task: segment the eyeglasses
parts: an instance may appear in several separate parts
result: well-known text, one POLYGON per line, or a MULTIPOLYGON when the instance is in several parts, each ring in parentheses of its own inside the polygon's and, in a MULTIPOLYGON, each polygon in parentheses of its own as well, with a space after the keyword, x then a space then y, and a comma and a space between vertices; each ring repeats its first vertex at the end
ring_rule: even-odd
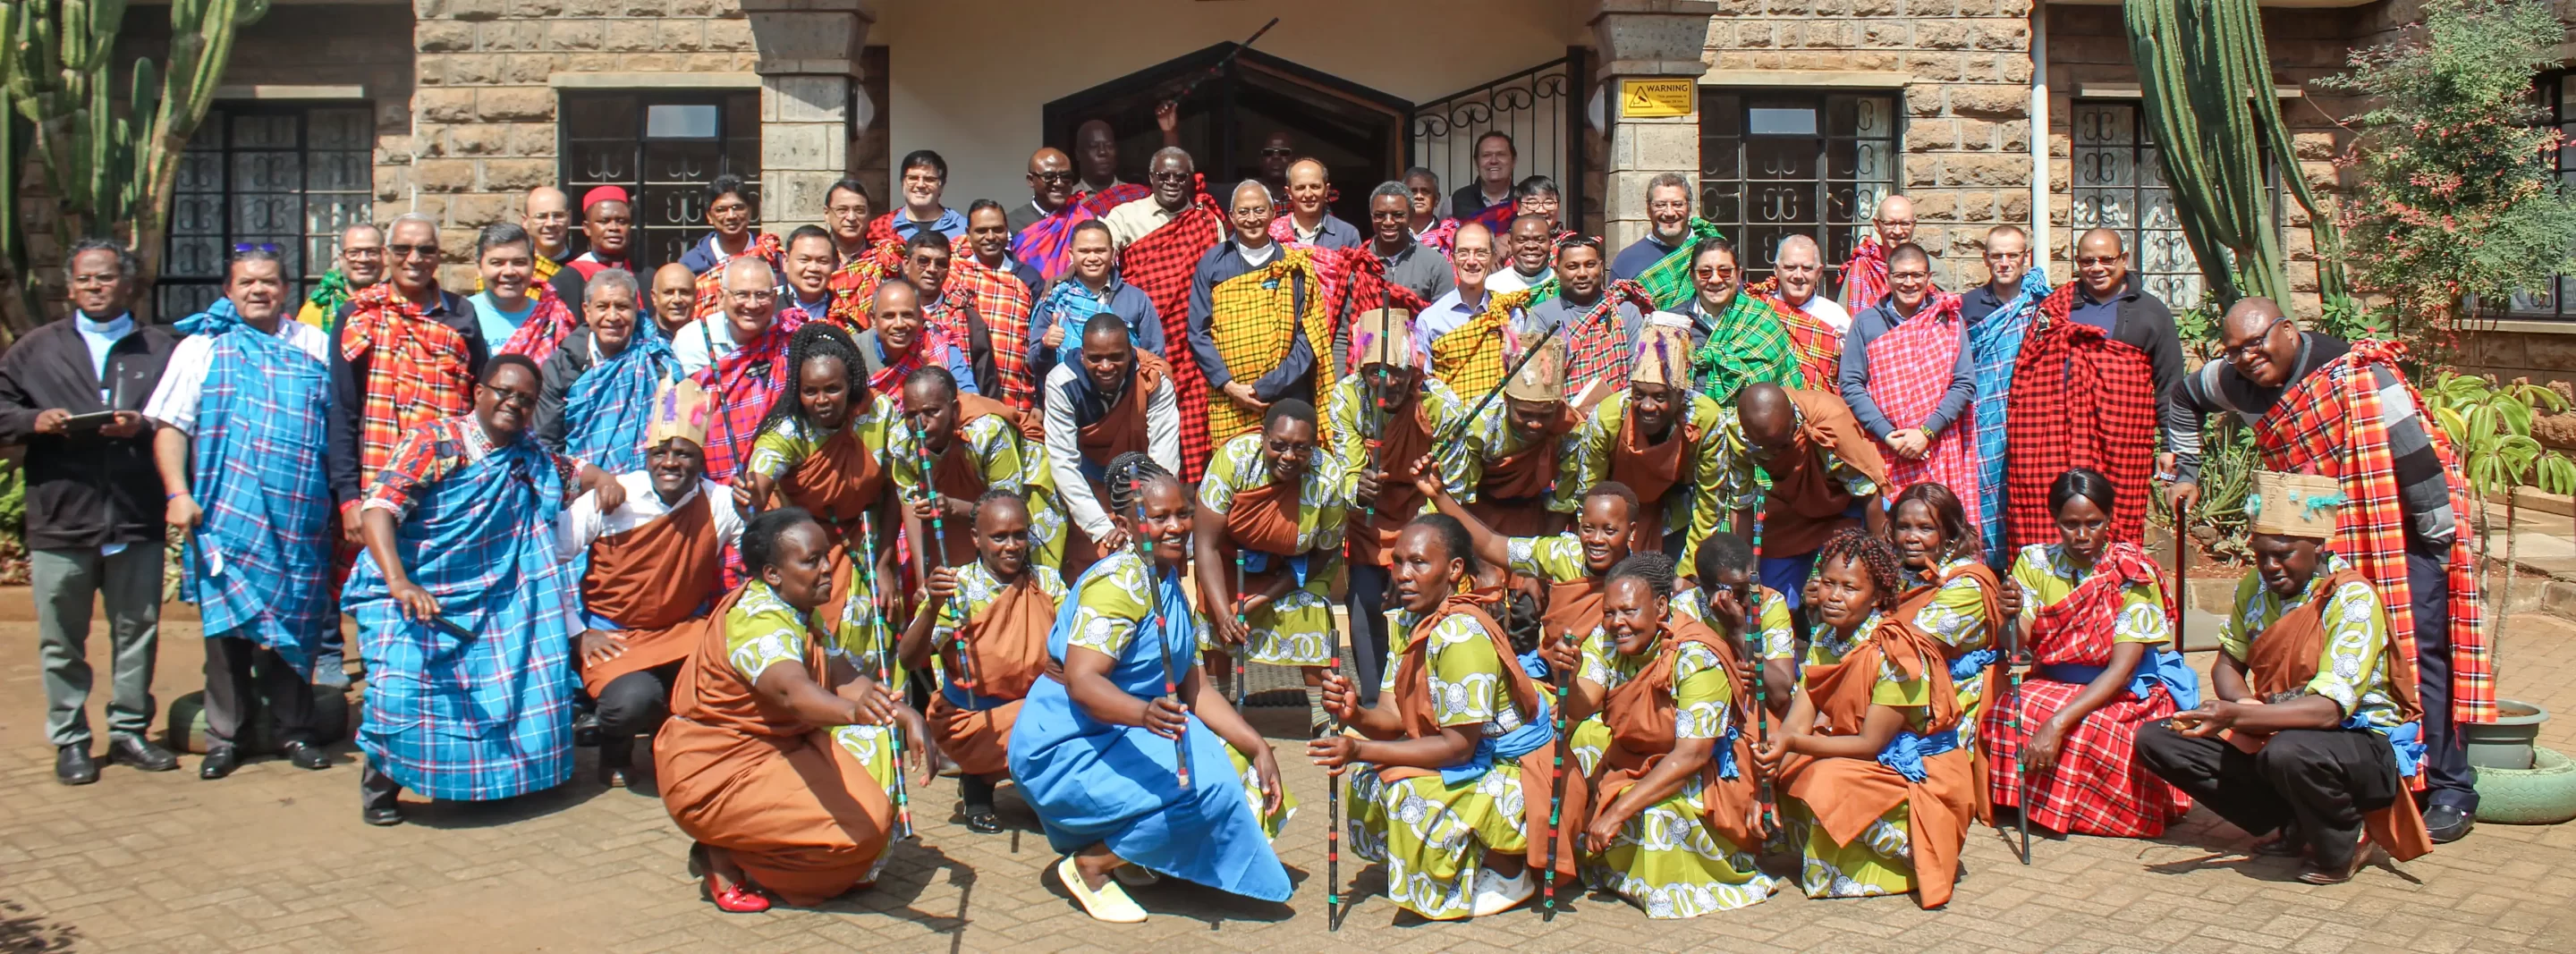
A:
POLYGON ((1064 185, 1073 183, 1077 178, 1077 174, 1070 171, 1055 171, 1032 173, 1028 174, 1031 179, 1054 185, 1064 185))
POLYGON ((1193 173, 1177 172, 1156 172, 1148 175, 1148 181, 1155 184, 1176 183, 1186 183, 1193 178, 1193 173))
POLYGON ((1888 276, 1892 280, 1902 279, 1907 280, 1927 280, 1931 277, 1929 271, 1891 271, 1888 276))
POLYGON ((2244 344, 2233 346, 2226 346, 2222 342, 2222 349, 2227 357, 2236 360, 2249 360, 2259 355, 2261 348, 2282 325, 2290 320, 2288 316, 2284 315, 2267 324, 2261 332, 2249 339, 2244 344))
POLYGON ((532 409, 537 405, 538 397, 534 392, 514 391, 487 384, 477 384, 477 387, 492 395, 496 404, 503 407, 513 407, 523 411, 532 409))
POLYGON ((368 246, 366 247, 347 247, 342 250, 342 255, 347 258, 360 260, 371 259, 380 259, 384 257, 385 249, 380 246, 368 246))
POLYGON ((831 215, 838 218, 858 218, 865 217, 868 211, 868 205, 841 205, 829 207, 827 211, 831 215))
POLYGON ((1704 278, 1731 279, 1738 273, 1738 269, 1732 266, 1705 266, 1697 270, 1700 277, 1704 278))
POLYGON ((2125 256, 2120 254, 2112 256, 2080 256, 2075 259, 2075 263, 2080 267, 2092 267, 2118 264, 2125 256))
POLYGON ((281 253, 281 246, 275 243, 237 243, 231 246, 231 251, 237 254, 256 251, 274 255, 281 253))
POLYGON ((733 301, 740 303, 752 303, 775 300, 776 292, 772 290, 750 290, 748 291, 728 291, 728 297, 733 301))
POLYGON ((416 256, 434 259, 440 254, 440 248, 437 244, 403 245, 385 245, 384 250, 396 259, 408 259, 416 256))

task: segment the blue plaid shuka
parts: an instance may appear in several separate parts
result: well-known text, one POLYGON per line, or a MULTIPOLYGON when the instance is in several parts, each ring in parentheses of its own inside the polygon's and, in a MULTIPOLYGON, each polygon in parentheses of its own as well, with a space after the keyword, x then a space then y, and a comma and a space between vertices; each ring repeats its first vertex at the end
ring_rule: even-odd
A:
POLYGON ((2043 269, 2035 267, 2025 273, 2016 297, 1967 327, 1975 365, 1974 434, 1979 454, 1979 492, 1980 524, 1987 554, 1994 560, 2009 560, 2011 554, 2005 543, 2003 511, 2007 462, 2006 413, 2013 372, 2024 342, 2038 314, 2037 304, 2051 292, 2043 269))
MULTIPOLYGON (((344 592, 344 608, 357 618, 369 682, 359 741, 370 760, 400 784, 434 800, 493 800, 556 787, 568 779, 573 766, 569 711, 574 684, 563 589, 573 583, 552 553, 554 526, 563 501, 563 478, 548 454, 525 436, 412 491, 413 512, 399 525, 395 548, 413 580, 438 602, 443 620, 464 631, 464 639, 430 622, 406 619, 370 554, 359 559, 344 592)), ((425 426, 414 439, 427 439, 444 421, 425 426)))
POLYGON ((310 674, 316 648, 337 626, 331 610, 329 521, 332 507, 323 467, 329 382, 326 365, 297 347, 243 323, 228 299, 219 299, 209 310, 177 323, 181 332, 211 339, 210 364, 201 392, 193 436, 193 491, 205 514, 183 551, 181 598, 200 607, 205 635, 247 638, 273 650, 298 673, 310 674))
POLYGON ((651 321, 639 321, 634 337, 621 353, 600 360, 567 387, 564 413, 567 455, 585 461, 612 475, 640 471, 645 464, 642 443, 654 394, 663 383, 680 379, 682 370, 670 345, 651 321))

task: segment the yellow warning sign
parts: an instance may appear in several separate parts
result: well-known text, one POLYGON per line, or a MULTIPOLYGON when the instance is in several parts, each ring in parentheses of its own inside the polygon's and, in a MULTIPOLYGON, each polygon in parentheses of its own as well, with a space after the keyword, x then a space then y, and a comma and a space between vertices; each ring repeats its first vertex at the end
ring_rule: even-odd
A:
POLYGON ((1689 115, 1693 110, 1694 81, 1687 79, 1624 79, 1621 85, 1621 116, 1629 118, 1679 117, 1689 115))

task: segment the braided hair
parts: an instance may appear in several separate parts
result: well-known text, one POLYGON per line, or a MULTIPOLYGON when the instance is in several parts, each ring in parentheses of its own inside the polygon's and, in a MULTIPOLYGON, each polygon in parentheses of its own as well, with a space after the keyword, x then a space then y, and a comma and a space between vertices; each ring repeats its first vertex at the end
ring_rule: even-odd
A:
POLYGON ((1027 509, 1026 499, 1018 492, 1006 487, 994 487, 989 489, 974 502, 974 513, 969 518, 970 527, 988 505, 1007 501, 1022 508, 1025 514, 1027 509))
POLYGON ((767 433, 774 426, 791 419, 811 430, 813 423, 805 410, 800 397, 801 371, 809 361, 827 358, 842 361, 847 379, 847 397, 853 417, 858 412, 861 402, 869 399, 871 392, 867 386, 865 372, 853 339, 839 326, 824 322, 812 322, 802 326, 791 336, 787 359, 787 386, 778 393, 754 433, 767 433))
POLYGON ((1676 587, 1674 560, 1659 551, 1642 551, 1633 553, 1612 567, 1604 577, 1603 584, 1605 590, 1612 583, 1624 578, 1638 579, 1647 583, 1653 596, 1668 599, 1674 595, 1676 587))
POLYGON ((1145 485, 1176 479, 1172 473, 1159 465, 1147 453, 1131 451, 1117 455, 1107 467, 1103 478, 1112 517, 1123 516, 1131 522, 1137 520, 1142 490, 1145 485))
POLYGON ((1937 482, 1925 481, 1905 488, 1894 500, 1888 511, 1891 518, 1908 502, 1919 502, 1930 510, 1943 538, 1943 547, 1932 555, 1935 564, 1952 559, 1971 546, 1980 546, 1967 521, 1962 502, 1948 487, 1937 482))
POLYGON ((748 578, 759 578, 763 571, 776 564, 779 558, 778 545, 785 533, 801 525, 817 523, 808 511, 798 507, 787 506, 757 513, 748 520, 741 534, 738 545, 748 578))
POLYGON ((1901 561, 1891 546, 1881 539, 1857 527, 1846 527, 1827 540, 1818 552, 1816 566, 1819 570, 1838 560, 1850 561, 1864 568, 1877 591, 1876 607, 1883 610, 1893 608, 1902 591, 1901 561))

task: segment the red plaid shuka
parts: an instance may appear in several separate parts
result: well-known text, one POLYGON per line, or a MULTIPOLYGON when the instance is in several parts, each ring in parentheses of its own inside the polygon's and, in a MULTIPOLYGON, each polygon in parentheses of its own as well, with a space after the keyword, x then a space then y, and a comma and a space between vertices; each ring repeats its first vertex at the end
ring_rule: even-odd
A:
POLYGON ((1838 378, 1843 335, 1841 331, 1789 304, 1779 296, 1777 278, 1773 277, 1745 287, 1743 292, 1753 294, 1770 304, 1788 332, 1802 378, 1813 386, 1832 390, 1824 382, 1832 382, 1838 378))
POLYGON ((2006 414, 2007 444, 2012 450, 2007 467, 2007 522, 2013 549, 2057 539, 2057 529, 2045 503, 2049 486, 2063 473, 2077 467, 2089 467, 2109 477, 2117 493, 2110 534, 2113 541, 2137 542, 2143 539, 2158 401, 2147 355, 2131 345, 2109 339, 2100 329, 2068 318, 2078 282, 2068 282, 2038 306, 2046 326, 2026 343, 2016 366, 2006 414))
MULTIPOLYGON (((2167 688, 2159 682, 2143 700, 2124 693, 2089 714, 2064 736, 2056 765, 2031 779, 2030 821, 2051 831, 2112 837, 2156 837, 2189 810, 2190 798, 2134 761, 2135 739, 2139 726, 2171 716, 2177 708, 2167 688)), ((2137 544, 2115 542, 2067 598, 2038 610, 2028 639, 2040 666, 2106 666, 2111 662, 2114 626, 2125 592, 2132 585, 2159 582, 2158 568, 2137 544)), ((2019 756, 2026 739, 2090 685, 2035 677, 2021 683, 2018 699, 2003 696, 1985 711, 1980 730, 1988 745, 1986 762, 1990 798, 1995 806, 2019 807, 2019 756)), ((2168 626, 2176 619, 2171 589, 2163 591, 2168 626)), ((2002 684, 1989 678, 1989 693, 2002 684)))
MULTIPOLYGON (((1390 283, 1385 278, 1385 264, 1363 245, 1339 249, 1313 249, 1312 260, 1324 295, 1323 302, 1328 340, 1342 340, 1355 316, 1380 306, 1402 309, 1419 316, 1430 304, 1408 288, 1390 283)), ((1340 361, 1337 368, 1352 369, 1358 366, 1343 356, 1332 356, 1340 361)))
POLYGON ((397 444, 412 430, 432 421, 463 414, 471 408, 475 369, 470 368, 468 344, 462 332, 427 317, 420 307, 397 293, 389 280, 356 293, 339 332, 339 348, 352 366, 364 362, 362 386, 360 486, 372 486, 377 472, 389 461, 397 444))
POLYGON ((1216 235, 1225 222, 1214 198, 1203 191, 1203 175, 1191 206, 1160 227, 1129 244, 1120 256, 1119 277, 1147 293, 1163 323, 1167 345, 1165 359, 1170 364, 1181 424, 1182 479, 1194 483, 1201 479, 1215 446, 1208 429, 1208 408, 1211 392, 1187 345, 1190 287, 1200 258, 1219 241, 1216 235))
MULTIPOLYGON (((724 266, 718 266, 697 277, 691 319, 701 319, 723 313, 725 296, 723 285, 724 266)), ((775 234, 758 234, 741 255, 734 257, 756 256, 766 260, 775 275, 784 277, 784 260, 782 242, 775 234)))
POLYGON ((871 320, 869 313, 875 291, 885 278, 898 273, 903 256, 901 243, 872 242, 866 251, 841 264, 826 282, 829 302, 825 319, 854 334, 869 329, 871 320))
POLYGON ((1581 315, 1567 319, 1568 326, 1560 333, 1568 342, 1565 390, 1568 395, 1578 394, 1596 379, 1605 383, 1612 393, 1628 389, 1634 351, 1618 320, 1615 309, 1623 302, 1636 307, 1641 321, 1656 311, 1650 295, 1634 281, 1613 281, 1593 308, 1581 315))
MULTIPOLYGON (((1013 274, 984 266, 970 254, 952 256, 952 265, 942 287, 942 305, 970 300, 987 329, 998 382, 990 382, 997 393, 984 394, 1025 412, 1035 407, 1036 384, 1028 371, 1026 351, 1030 315, 1034 302, 1027 286, 1013 274)), ((957 341, 970 341, 962 315, 956 315, 950 330, 957 341)))
MULTIPOLYGON (((1935 292, 1924 310, 1868 344, 1869 394, 1896 430, 1919 427, 1946 396, 1962 343, 1961 296, 1935 292)), ((1881 457, 1886 461, 1892 490, 1898 490, 1925 481, 1939 482, 1966 503, 1969 528, 1975 531, 1980 514, 1979 461, 1973 426, 1974 407, 1970 406, 1932 442, 1925 460, 1904 460, 1881 442, 1881 457)))
POLYGON ((1886 250, 1874 234, 1864 238, 1844 265, 1842 271, 1843 286, 1848 298, 1848 310, 1855 314, 1875 306, 1889 294, 1889 283, 1886 250))
POLYGON ((778 321, 756 341, 730 354, 693 376, 714 403, 705 450, 706 477, 727 485, 739 466, 748 459, 760 422, 780 396, 788 393, 788 345, 794 331, 801 326, 801 311, 782 312, 778 321))
POLYGON ((1450 254, 1454 246, 1455 235, 1462 222, 1453 218, 1442 218, 1429 229, 1416 235, 1416 242, 1435 248, 1445 257, 1450 254))
POLYGON ((947 357, 955 346, 947 334, 937 327, 924 326, 914 346, 908 353, 894 358, 869 377, 868 388, 898 410, 902 407, 902 384, 910 374, 926 366, 948 367, 947 357))
POLYGON ((494 354, 522 354, 542 365, 578 324, 571 309, 557 297, 551 286, 540 284, 533 289, 536 305, 529 317, 494 354))
MULTIPOLYGON (((2413 602, 2406 569, 2406 522, 2373 366, 2384 366, 2403 384, 2419 415, 2428 413, 2421 395, 2396 367, 2405 347, 2392 341, 2357 340, 2346 355, 2296 382, 2256 427, 2257 449, 2265 469, 2310 472, 2338 477, 2348 502, 2340 509, 2334 549, 2370 580, 2389 612, 2392 636, 2404 658, 2416 658, 2413 602)), ((2482 627, 2483 610, 2470 542, 2468 487, 2446 434, 2427 420, 2424 428, 2442 465, 2457 527, 2448 563, 2453 717, 2459 723, 2487 723, 2495 721, 2493 658, 2482 627)))
POLYGON ((1096 193, 1074 192, 1063 208, 1029 225, 1013 236, 1009 248, 1012 257, 1037 269, 1044 280, 1051 283, 1070 271, 1069 246, 1074 227, 1084 221, 1102 217, 1117 206, 1150 195, 1150 189, 1142 184, 1122 183, 1096 193))

